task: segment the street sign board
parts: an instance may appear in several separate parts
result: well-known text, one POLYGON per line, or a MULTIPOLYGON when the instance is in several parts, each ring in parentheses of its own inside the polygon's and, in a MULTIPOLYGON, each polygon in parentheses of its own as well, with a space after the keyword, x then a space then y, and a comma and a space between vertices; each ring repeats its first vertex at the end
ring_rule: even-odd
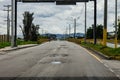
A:
POLYGON ((76 5, 76 1, 74 0, 56 0, 56 5, 76 5))
POLYGON ((76 5, 76 2, 88 2, 88 0, 56 0, 56 5, 76 5))
POLYGON ((66 2, 71 3, 74 2, 72 3, 79 2, 88 2, 90 0, 17 0, 17 2, 53 2, 64 3, 62 2, 68 3, 66 2))
POLYGON ((55 2, 55 0, 22 0, 22 2, 55 2))

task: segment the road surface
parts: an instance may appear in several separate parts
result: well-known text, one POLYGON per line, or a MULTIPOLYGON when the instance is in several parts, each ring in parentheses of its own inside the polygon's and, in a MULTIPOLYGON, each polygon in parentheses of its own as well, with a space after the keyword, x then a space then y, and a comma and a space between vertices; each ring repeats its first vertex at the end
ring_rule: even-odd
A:
MULTIPOLYGON (((0 55, 0 77, 7 77, 12 78, 9 80, 19 80, 20 76, 22 78, 27 78, 27 80, 33 80, 34 78, 45 78, 40 80, 119 80, 114 73, 104 66, 100 59, 93 55, 85 49, 76 44, 70 42, 64 41, 51 41, 35 47, 24 49, 8 52, 7 51, 5 55, 0 55)), ((34 79, 36 80, 38 79, 34 79)))

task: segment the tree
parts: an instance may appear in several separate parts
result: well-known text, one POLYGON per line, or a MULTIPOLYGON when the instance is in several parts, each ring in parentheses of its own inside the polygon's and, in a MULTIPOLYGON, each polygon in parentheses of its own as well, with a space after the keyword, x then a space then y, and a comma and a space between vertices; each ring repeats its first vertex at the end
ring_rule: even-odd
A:
MULTIPOLYGON (((97 25, 96 30, 96 36, 98 39, 102 39, 103 37, 103 26, 101 25, 97 25)), ((91 28, 90 26, 87 30, 87 38, 89 39, 93 39, 93 29, 94 25, 93 24, 91 28)))
POLYGON ((32 41, 36 41, 38 39, 39 33, 39 25, 36 25, 36 26, 33 24, 32 23, 31 30, 31 35, 30 40, 32 41))
POLYGON ((93 28, 91 27, 90 26, 87 30, 87 37, 88 39, 92 39, 93 37, 93 28))
POLYGON ((33 14, 35 13, 30 13, 26 11, 25 13, 24 11, 23 18, 24 16, 23 23, 23 29, 21 25, 20 26, 22 32, 24 37, 25 42, 26 41, 30 40, 30 35, 32 22, 34 18, 33 19, 33 14))
POLYGON ((102 39, 103 37, 103 26, 101 25, 97 25, 96 31, 96 35, 98 39, 102 39))
POLYGON ((39 27, 37 24, 36 26, 32 23, 34 18, 33 17, 34 13, 31 13, 26 11, 25 13, 24 11, 23 18, 24 16, 23 23, 23 28, 20 24, 20 27, 24 37, 24 40, 27 41, 31 40, 32 41, 36 41, 38 37, 37 37, 39 33, 38 34, 39 27))

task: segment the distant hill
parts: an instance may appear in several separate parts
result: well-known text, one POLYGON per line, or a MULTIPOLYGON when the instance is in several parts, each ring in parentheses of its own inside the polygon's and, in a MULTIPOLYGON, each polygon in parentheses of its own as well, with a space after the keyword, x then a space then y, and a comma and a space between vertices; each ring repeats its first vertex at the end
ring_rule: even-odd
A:
MULTIPOLYGON (((60 39, 63 38, 68 38, 70 36, 67 34, 53 34, 51 35, 56 35, 56 38, 60 39)), ((76 33, 76 37, 79 38, 84 37, 85 34, 83 33, 76 33)), ((74 33, 72 33, 71 32, 70 37, 74 37, 74 33)), ((43 34, 43 36, 50 35, 52 34, 48 33, 47 34, 43 34)))
MULTIPOLYGON (((56 38, 60 39, 63 38, 61 39, 65 38, 68 38, 70 36, 67 34, 57 34, 45 33, 47 34, 42 34, 42 36, 45 36, 56 35, 56 38)), ((79 38, 84 37, 86 35, 83 33, 76 33, 76 37, 79 38)), ((71 32, 70 37, 74 37, 74 33, 72 33, 71 32)), ((23 36, 21 35, 16 35, 18 36, 16 37, 23 38, 23 36)))

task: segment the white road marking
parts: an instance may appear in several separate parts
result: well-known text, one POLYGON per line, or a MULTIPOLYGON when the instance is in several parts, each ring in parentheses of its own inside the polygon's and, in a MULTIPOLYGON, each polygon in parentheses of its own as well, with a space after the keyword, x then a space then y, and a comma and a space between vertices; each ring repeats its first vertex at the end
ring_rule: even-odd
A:
POLYGON ((103 65, 108 68, 109 66, 106 64, 103 65))
POLYGON ((114 72, 110 67, 109 69, 110 71, 114 73, 114 72))

